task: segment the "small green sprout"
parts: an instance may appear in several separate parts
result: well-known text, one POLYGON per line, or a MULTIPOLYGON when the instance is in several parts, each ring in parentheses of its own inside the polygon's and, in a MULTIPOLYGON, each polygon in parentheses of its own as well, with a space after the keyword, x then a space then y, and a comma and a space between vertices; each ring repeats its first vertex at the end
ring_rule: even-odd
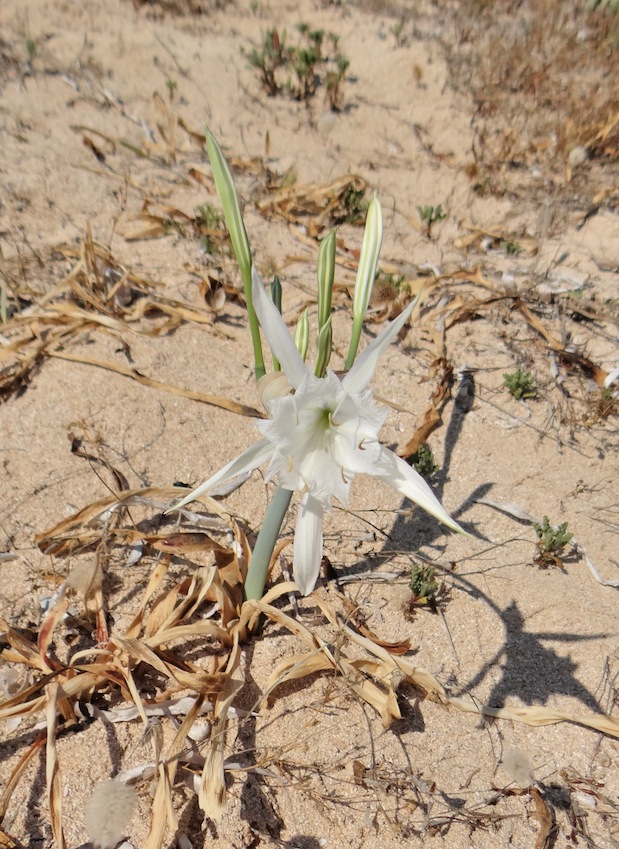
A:
POLYGON ((281 38, 277 29, 273 28, 266 31, 263 37, 263 41, 261 50, 253 49, 249 55, 250 65, 260 71, 263 85, 269 96, 276 96, 281 89, 276 80, 275 74, 278 68, 285 66, 287 61, 286 32, 284 31, 281 38))
POLYGON ((615 13, 619 13, 619 0, 590 0, 590 4, 593 11, 594 10, 601 6, 603 7, 605 6, 615 13))
POLYGON ((404 295, 409 299, 411 296, 411 287, 406 281, 405 275, 400 275, 385 271, 379 268, 376 274, 375 289, 386 294, 384 296, 387 300, 389 293, 394 299, 400 295, 404 295))
POLYGON ((342 199, 342 203, 346 213, 343 223, 356 224, 365 218, 370 203, 365 198, 365 188, 356 188, 351 184, 346 191, 342 199))
POLYGON ((213 204, 207 203, 199 205, 196 209, 196 217, 199 223, 204 226, 211 229, 218 229, 223 227, 224 221, 223 215, 219 211, 213 204))
POLYGON ((340 110, 340 85, 345 76, 350 64, 349 60, 343 55, 338 53, 335 57, 334 62, 335 68, 327 71, 325 78, 326 92, 330 107, 332 111, 336 112, 340 110))
POLYGON ((406 605, 405 610, 405 615, 413 616, 416 608, 426 608, 434 613, 438 612, 439 595, 443 594, 444 586, 439 584, 435 577, 435 571, 433 567, 429 565, 424 566, 417 563, 413 563, 411 569, 411 577, 409 583, 409 587, 411 591, 411 596, 406 605))
POLYGON ((169 100, 172 101, 177 88, 177 82, 172 79, 168 79, 165 84, 168 90, 169 100))
POLYGON ((519 400, 531 399, 536 397, 537 391, 534 385, 531 373, 523 370, 519 367, 514 373, 503 373, 504 384, 513 397, 519 400))
POLYGON ((397 47, 402 47, 405 43, 405 39, 403 34, 405 23, 403 17, 400 21, 390 28, 390 32, 393 34, 395 41, 397 47))
POLYGON ((601 390, 598 390, 590 395, 588 399, 590 410, 593 414, 588 423, 594 423, 606 419, 610 416, 619 414, 619 396, 613 387, 609 386, 601 390))
POLYGON ((423 477, 427 480, 431 478, 434 473, 440 468, 436 463, 432 450, 426 443, 420 445, 418 450, 408 458, 409 464, 423 477))
POLYGON ((221 233, 222 238, 226 236, 225 223, 223 214, 213 205, 209 203, 205 203, 198 206, 195 213, 195 221, 201 234, 201 243, 205 251, 211 254, 215 254, 221 251, 221 247, 215 235, 217 233, 221 233))
POLYGON ((517 256, 521 254, 523 250, 522 246, 518 243, 507 240, 502 240, 500 243, 500 247, 504 250, 506 254, 510 255, 517 256))
POLYGON ((299 34, 299 43, 295 46, 288 44, 285 30, 281 35, 275 27, 264 33, 261 47, 250 52, 248 57, 250 65, 259 71, 262 83, 269 96, 284 94, 306 103, 313 97, 320 86, 325 86, 327 99, 333 112, 340 109, 340 88, 350 61, 337 50, 339 37, 320 29, 311 30, 308 23, 299 23, 296 28, 299 34))
POLYGON ((414 595, 418 599, 434 596, 438 590, 438 584, 435 578, 435 569, 431 566, 422 566, 414 562, 411 569, 411 578, 409 582, 409 587, 414 595))
POLYGON ((535 559, 541 566, 546 567, 553 564, 563 568, 563 564, 560 557, 563 550, 573 537, 573 533, 569 532, 567 522, 561 524, 556 527, 550 524, 548 517, 544 516, 542 524, 533 522, 533 527, 538 538, 537 544, 539 552, 535 559))
POLYGON ((585 285, 566 292, 565 294, 567 298, 579 299, 583 299, 587 293, 585 285))
POLYGON ((431 205, 417 206, 417 210, 421 220, 425 226, 427 235, 430 239, 432 228, 436 223, 446 219, 447 215, 443 210, 442 205, 440 204, 436 206, 431 205))

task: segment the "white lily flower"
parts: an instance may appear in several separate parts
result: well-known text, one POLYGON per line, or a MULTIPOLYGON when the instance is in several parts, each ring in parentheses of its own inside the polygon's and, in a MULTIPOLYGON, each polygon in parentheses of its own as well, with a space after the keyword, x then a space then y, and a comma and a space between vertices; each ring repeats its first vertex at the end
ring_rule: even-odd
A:
POLYGON ((175 508, 179 507, 237 475, 257 468, 268 460, 267 479, 274 479, 281 488, 302 493, 294 540, 293 568, 295 581, 304 596, 312 592, 319 573, 323 542, 322 527, 325 509, 331 513, 334 496, 345 508, 348 504, 350 483, 356 474, 363 473, 379 478, 454 530, 463 532, 459 525, 448 515, 424 479, 403 460, 379 442, 378 435, 388 413, 378 407, 368 386, 380 357, 410 316, 414 302, 381 332, 356 360, 352 368, 341 378, 329 369, 324 378, 316 377, 301 357, 281 315, 268 296, 261 279, 254 268, 252 283, 253 304, 261 326, 274 354, 284 370, 294 394, 267 401, 269 419, 256 424, 264 437, 183 499, 175 508))

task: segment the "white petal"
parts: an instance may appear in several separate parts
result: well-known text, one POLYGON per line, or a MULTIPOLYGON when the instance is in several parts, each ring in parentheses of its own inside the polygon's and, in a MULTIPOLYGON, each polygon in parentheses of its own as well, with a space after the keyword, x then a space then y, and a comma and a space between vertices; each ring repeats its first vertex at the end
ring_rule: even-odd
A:
POLYGON ((399 316, 390 323, 356 359, 351 369, 342 379, 342 383, 346 391, 352 395, 361 392, 370 382, 374 374, 379 359, 408 319, 418 299, 414 299, 399 316))
POLYGON ((442 506, 424 479, 402 459, 388 449, 382 447, 381 456, 378 462, 373 468, 365 471, 383 480, 409 499, 437 518, 449 527, 463 534, 469 536, 449 515, 442 506))
POLYGON ((232 461, 225 466, 218 472, 165 512, 168 513, 178 509, 201 495, 206 494, 216 486, 244 472, 254 470, 271 457, 274 447, 266 438, 257 442, 232 461))
POLYGON ((313 591, 318 576, 322 557, 323 533, 322 535, 323 509, 319 501, 306 492, 300 505, 294 539, 293 566, 294 579, 304 597, 313 591))
POLYGON ((351 480, 358 471, 365 471, 368 464, 381 453, 377 435, 387 413, 381 410, 373 403, 371 390, 367 390, 352 398, 345 392, 339 379, 331 370, 323 379, 308 373, 294 395, 274 400, 268 404, 270 419, 257 424, 258 430, 276 446, 267 475, 276 479, 281 487, 292 490, 308 491, 329 511, 334 497, 343 505, 347 505, 351 480))
POLYGON ((256 269, 252 266, 252 293, 253 305, 259 320, 261 327, 273 353, 281 365, 292 387, 296 389, 308 372, 307 368, 279 311, 267 294, 260 276, 256 269))

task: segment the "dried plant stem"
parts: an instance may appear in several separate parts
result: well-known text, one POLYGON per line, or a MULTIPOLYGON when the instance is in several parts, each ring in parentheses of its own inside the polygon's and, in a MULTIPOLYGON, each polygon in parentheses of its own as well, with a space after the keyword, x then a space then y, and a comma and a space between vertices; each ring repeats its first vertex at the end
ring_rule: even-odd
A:
POLYGON ((62 825, 62 788, 56 749, 56 731, 58 695, 60 688, 58 682, 46 685, 47 708, 46 773, 47 797, 50 813, 50 819, 55 846, 59 849, 65 849, 66 845, 62 825))

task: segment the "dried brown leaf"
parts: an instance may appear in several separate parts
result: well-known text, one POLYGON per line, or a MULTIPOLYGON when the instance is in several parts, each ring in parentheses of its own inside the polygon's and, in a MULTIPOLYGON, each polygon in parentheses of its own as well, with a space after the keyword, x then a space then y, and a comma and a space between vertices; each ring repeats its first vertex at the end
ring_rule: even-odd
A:
POLYGON ((310 238, 317 238, 325 228, 330 227, 349 219, 352 211, 347 202, 353 192, 364 192, 368 186, 363 179, 354 175, 345 175, 327 184, 294 185, 275 188, 269 195, 258 202, 256 207, 267 217, 280 217, 292 223, 306 222, 310 238))
POLYGON ((0 798, 0 824, 5 816, 13 793, 18 784, 21 777, 40 750, 46 742, 46 732, 42 732, 36 738, 28 747, 26 751, 22 754, 18 762, 12 771, 3 788, 0 798))
MULTIPOLYGON (((43 553, 58 556, 65 556, 77 550, 99 542, 105 525, 106 534, 133 542, 143 539, 144 535, 131 528, 119 528, 107 527, 107 520, 110 514, 122 508, 137 506, 153 506, 161 510, 163 506, 186 495, 188 489, 180 487, 149 487, 142 489, 124 491, 93 502, 67 518, 62 520, 49 530, 35 534, 35 542, 43 553)), ((211 512, 229 522, 230 518, 216 501, 204 496, 197 500, 206 504, 211 512)))
POLYGON ((188 733, 197 717, 199 716, 204 699, 203 695, 199 695, 178 729, 168 750, 165 762, 160 762, 158 766, 158 778, 152 808, 152 819, 149 833, 143 849, 161 849, 164 840, 166 828, 177 829, 177 820, 173 809, 171 791, 174 781, 179 761, 179 756, 185 747, 188 733))
POLYGON ((169 566, 168 560, 166 559, 158 562, 152 571, 137 614, 132 621, 126 631, 125 636, 129 638, 134 638, 138 636, 141 630, 145 610, 148 603, 152 596, 160 586, 167 573, 169 566))
POLYGON ((228 552, 229 551, 221 546, 204 532, 180 532, 172 534, 161 534, 144 536, 140 537, 143 542, 162 552, 176 554, 208 551, 215 550, 228 552))
POLYGON ((68 361, 104 369, 129 378, 151 388, 220 408, 244 416, 256 418, 264 418, 264 414, 252 407, 238 403, 222 397, 199 392, 156 380, 143 374, 136 369, 118 364, 76 354, 71 354, 64 351, 49 351, 47 355, 68 361))
POLYGON ((1 656, 7 660, 24 663, 45 673, 50 672, 50 668, 44 660, 42 659, 37 647, 28 639, 10 626, 8 622, 4 619, 0 619, 0 627, 5 634, 5 638, 13 649, 13 653, 3 649, 1 656))
POLYGON ((47 706, 46 716, 47 722, 46 757, 46 776, 47 798, 50 814, 50 820, 54 841, 58 849, 65 849, 65 842, 62 824, 62 786, 56 750, 56 731, 57 701, 60 689, 58 683, 50 683, 45 687, 47 706))
POLYGON ((54 631, 57 625, 65 614, 69 606, 69 599, 65 596, 58 600, 56 604, 49 608, 40 627, 38 638, 38 646, 40 659, 45 671, 56 671, 62 667, 47 656, 47 651, 52 640, 54 631))
POLYGON ((555 826, 554 817, 552 809, 548 803, 542 796, 537 788, 531 787, 529 791, 531 797, 534 803, 534 814, 539 823, 540 828, 535 842, 534 849, 546 849, 550 846, 552 834, 555 826))
POLYGON ((564 346, 549 333, 542 323, 520 299, 516 299, 515 303, 527 323, 541 335, 546 341, 550 349, 554 351, 563 360, 577 366, 586 374, 592 376, 599 388, 604 388, 606 378, 609 374, 588 358, 573 351, 566 350, 564 346))
POLYGON ((173 640, 182 639, 189 639, 197 637, 212 637, 220 641, 225 645, 231 647, 233 643, 232 638, 228 632, 222 628, 216 623, 209 620, 200 620, 193 623, 185 625, 181 625, 167 629, 158 631, 151 636, 144 638, 143 643, 151 647, 157 647, 173 640))
POLYGON ((244 682, 244 675, 240 666, 241 652, 236 640, 224 671, 228 689, 216 699, 213 712, 214 716, 208 748, 202 773, 199 794, 199 806, 209 818, 216 820, 225 812, 226 790, 224 771, 224 750, 229 708, 236 694, 244 682))

